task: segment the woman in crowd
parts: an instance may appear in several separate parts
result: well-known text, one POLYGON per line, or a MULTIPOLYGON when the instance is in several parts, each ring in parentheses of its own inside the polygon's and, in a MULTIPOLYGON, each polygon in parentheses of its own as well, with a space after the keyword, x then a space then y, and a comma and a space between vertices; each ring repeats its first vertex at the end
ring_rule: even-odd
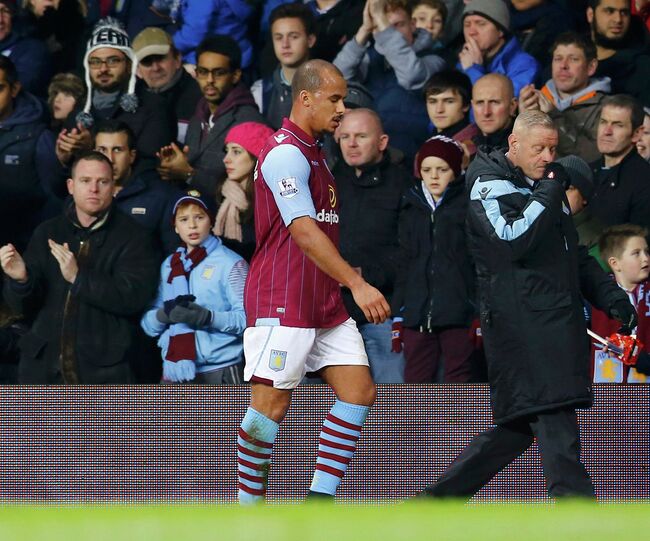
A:
POLYGON ((226 169, 227 177, 218 196, 220 204, 213 233, 221 238, 225 245, 249 261, 255 248, 255 232, 253 220, 253 177, 256 161, 268 138, 273 134, 273 130, 268 126, 254 122, 246 122, 233 127, 225 137, 226 149, 226 154, 223 160, 226 169))

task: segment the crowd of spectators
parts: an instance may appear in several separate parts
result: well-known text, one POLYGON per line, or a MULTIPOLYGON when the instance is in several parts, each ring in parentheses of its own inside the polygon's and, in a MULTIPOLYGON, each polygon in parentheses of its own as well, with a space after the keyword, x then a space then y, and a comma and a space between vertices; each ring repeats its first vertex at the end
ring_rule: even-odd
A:
MULTIPOLYGON (((347 79, 346 113, 336 133, 322 140, 338 188, 338 213, 316 218, 340 222, 342 256, 390 301, 394 319, 381 325, 368 324, 346 289, 342 296, 364 339, 376 383, 485 382, 473 265, 466 246, 465 224, 468 196, 463 173, 478 152, 507 147, 517 113, 538 109, 550 115, 560 135, 556 154, 572 173, 566 200, 581 241, 612 273, 626 248, 625 239, 599 259, 601 232, 629 223, 636 243, 650 227, 650 0, 323 0, 254 2, 246 0, 0 0, 0 260, 4 272, 0 325, 0 379, 5 382, 56 383, 153 383, 161 381, 164 363, 178 353, 178 333, 187 328, 197 347, 189 352, 193 378, 167 375, 163 381, 240 382, 243 362, 243 284, 255 244, 253 184, 255 163, 266 141, 291 112, 293 75, 309 58, 331 61, 347 79), (167 297, 181 283, 186 302, 171 309, 167 297), (196 234, 209 241, 210 251, 193 258, 196 234)), ((639 307, 648 305, 647 258, 642 272, 622 286, 639 307)), ((629 381, 646 381, 641 372, 629 381)))

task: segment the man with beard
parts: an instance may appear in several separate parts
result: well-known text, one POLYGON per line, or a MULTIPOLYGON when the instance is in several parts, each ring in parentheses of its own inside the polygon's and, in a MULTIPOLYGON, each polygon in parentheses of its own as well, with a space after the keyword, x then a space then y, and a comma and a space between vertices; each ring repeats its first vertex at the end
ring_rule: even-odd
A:
POLYGON ((598 66, 595 77, 611 77, 612 93, 623 93, 631 95, 638 99, 644 104, 650 103, 650 56, 648 52, 648 35, 646 30, 638 19, 630 17, 630 0, 591 0, 586 12, 588 21, 591 27, 591 35, 597 49, 598 66))
POLYGON ((161 146, 169 144, 175 138, 175 129, 172 117, 168 113, 163 101, 158 97, 147 92, 135 93, 137 60, 126 31, 117 20, 110 18, 99 20, 89 40, 84 58, 85 80, 88 90, 87 99, 82 112, 77 115, 77 126, 71 129, 62 130, 57 139, 56 152, 61 163, 70 163, 75 153, 91 149, 94 141, 91 132, 92 126, 103 120, 117 120, 126 123, 135 135, 136 147, 143 167, 154 167, 156 153, 161 146))
POLYGON ((203 40, 196 50, 197 63, 196 77, 203 96, 197 106, 197 110, 188 127, 184 149, 179 148, 175 143, 161 148, 158 154, 160 161, 158 171, 162 178, 195 187, 202 193, 214 198, 218 187, 225 177, 225 167, 223 163, 225 142, 226 135, 233 126, 250 121, 266 124, 266 121, 259 112, 251 92, 241 80, 241 52, 236 41, 228 36, 216 35, 203 40))

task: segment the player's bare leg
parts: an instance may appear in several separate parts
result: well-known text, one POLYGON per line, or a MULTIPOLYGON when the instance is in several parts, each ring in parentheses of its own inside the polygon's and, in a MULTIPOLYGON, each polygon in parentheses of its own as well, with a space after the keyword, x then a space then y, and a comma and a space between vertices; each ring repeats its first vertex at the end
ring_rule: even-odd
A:
POLYGON ((338 398, 326 418, 319 439, 319 451, 314 475, 310 489, 310 496, 318 495, 333 498, 356 448, 356 444, 368 412, 376 397, 376 389, 368 367, 356 365, 352 366, 328 366, 321 371, 321 376, 333 389, 338 398))

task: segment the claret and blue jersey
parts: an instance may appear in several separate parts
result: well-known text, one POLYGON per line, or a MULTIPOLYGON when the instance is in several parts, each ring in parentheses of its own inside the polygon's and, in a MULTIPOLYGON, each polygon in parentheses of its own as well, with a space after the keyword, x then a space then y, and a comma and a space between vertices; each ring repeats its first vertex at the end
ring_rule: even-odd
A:
POLYGON ((257 247, 252 260, 245 293, 245 305, 248 326, 273 325, 314 328, 330 328, 347 320, 348 315, 342 303, 339 284, 320 270, 304 253, 293 240, 288 228, 294 219, 307 216, 313 218, 334 244, 338 246, 338 203, 335 183, 318 142, 289 120, 285 119, 281 128, 273 135, 260 155, 255 174, 255 216, 257 247))

